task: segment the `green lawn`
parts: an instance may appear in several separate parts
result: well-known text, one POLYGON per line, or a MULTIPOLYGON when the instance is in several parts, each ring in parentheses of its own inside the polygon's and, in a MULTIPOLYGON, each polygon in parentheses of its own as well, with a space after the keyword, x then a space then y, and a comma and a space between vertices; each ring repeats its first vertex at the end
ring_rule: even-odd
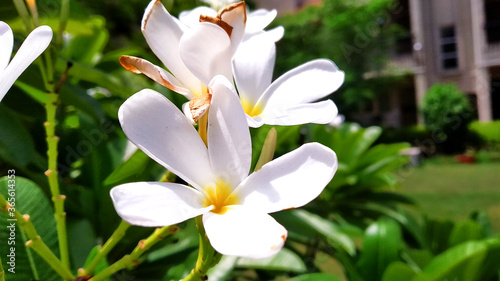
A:
POLYGON ((432 218, 449 219, 456 221, 461 220, 465 220, 472 211, 483 211, 487 213, 491 221, 495 233, 500 233, 500 161, 486 163, 468 164, 457 163, 452 157, 439 157, 424 162, 421 166, 410 170, 401 177, 402 181, 401 191, 414 199, 420 207, 422 211, 432 218))

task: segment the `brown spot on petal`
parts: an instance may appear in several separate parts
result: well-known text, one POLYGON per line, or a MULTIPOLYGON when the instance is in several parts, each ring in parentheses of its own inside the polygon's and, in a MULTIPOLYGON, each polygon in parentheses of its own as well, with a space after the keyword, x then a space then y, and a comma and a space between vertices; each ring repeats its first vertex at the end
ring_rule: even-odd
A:
POLYGON ((217 17, 212 17, 204 15, 200 15, 200 17, 199 21, 202 22, 209 22, 216 25, 220 26, 227 33, 229 37, 231 36, 233 27, 228 24, 221 19, 217 17))
POLYGON ((189 107, 192 115, 192 117, 195 122, 200 118, 203 116, 210 106, 211 102, 212 94, 208 93, 202 95, 194 97, 189 103, 189 107))
POLYGON ((216 17, 212 17, 204 15, 200 15, 199 22, 209 22, 215 24, 219 26, 226 31, 229 37, 231 37, 233 26, 227 22, 223 20, 224 14, 228 15, 231 13, 243 13, 243 23, 246 23, 247 16, 246 15, 246 6, 244 1, 241 2, 237 3, 227 6, 219 11, 216 17))
POLYGON ((287 237, 285 237, 287 236, 283 234, 281 237, 285 243, 287 237))
POLYGON ((295 209, 295 207, 288 207, 290 208, 286 208, 283 210, 288 210, 295 209))

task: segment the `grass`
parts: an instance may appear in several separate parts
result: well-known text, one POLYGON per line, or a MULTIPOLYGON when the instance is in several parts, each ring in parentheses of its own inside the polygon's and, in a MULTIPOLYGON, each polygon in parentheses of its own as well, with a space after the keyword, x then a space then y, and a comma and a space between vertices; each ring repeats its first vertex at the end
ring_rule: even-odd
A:
POLYGON ((421 211, 432 218, 445 219, 449 219, 455 221, 464 221, 472 211, 483 211, 488 215, 491 221, 494 233, 500 233, 500 161, 482 163, 468 164, 457 163, 452 157, 438 157, 424 162, 422 166, 414 168, 405 174, 402 185, 401 192, 413 198, 417 203, 421 211))

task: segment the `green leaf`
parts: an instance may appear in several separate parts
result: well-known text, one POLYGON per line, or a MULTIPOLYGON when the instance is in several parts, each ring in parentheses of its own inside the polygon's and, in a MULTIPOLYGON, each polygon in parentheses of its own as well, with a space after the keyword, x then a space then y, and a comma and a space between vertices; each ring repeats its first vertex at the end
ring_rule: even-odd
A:
POLYGON ((68 232, 68 239, 71 243, 70 252, 73 263, 75 268, 79 268, 83 267, 86 261, 86 257, 92 250, 97 243, 97 238, 94 232, 92 224, 88 220, 80 219, 81 220, 72 221, 68 222, 67 226, 68 232))
POLYGON ((104 119, 104 113, 99 103, 93 98, 87 94, 86 90, 80 87, 67 83, 60 89, 60 96, 61 100, 64 104, 71 105, 85 113, 94 118, 97 123, 104 119))
POLYGON ((186 277, 194 267, 196 263, 196 261, 198 257, 198 251, 193 251, 183 262, 176 266, 174 266, 168 270, 164 278, 163 279, 164 281, 179 280, 186 277))
POLYGON ((284 248, 274 256, 262 259, 258 259, 242 258, 238 259, 236 266, 239 267, 254 269, 259 269, 277 271, 291 272, 295 272, 299 273, 307 271, 307 267, 302 260, 302 258, 293 252, 285 248, 284 248))
POLYGON ((146 164, 148 163, 150 159, 145 153, 138 149, 128 160, 122 163, 105 179, 104 184, 109 186, 118 184, 126 181, 143 173, 147 166, 146 164))
POLYGON ((402 236, 400 227, 394 220, 383 217, 376 222, 372 224, 367 228, 359 261, 356 265, 366 280, 381 280, 382 276, 388 265, 395 261, 399 260, 399 253, 402 243, 402 236))
POLYGON ((307 274, 292 278, 290 281, 341 281, 341 279, 337 277, 328 274, 320 273, 313 273, 311 274, 307 274))
POLYGON ((483 234, 481 226, 477 223, 468 219, 467 221, 461 222, 456 224, 451 232, 449 239, 449 247, 455 246, 463 242, 474 240, 479 240, 483 238, 483 234))
POLYGON ((381 280, 384 281, 409 280, 411 280, 417 274, 411 267, 404 263, 399 261, 395 261, 389 265, 385 271, 381 280))
MULTIPOLYGON (((93 259, 97 256, 98 252, 99 252, 100 246, 98 245, 99 246, 94 246, 90 252, 85 262, 83 267, 85 267, 91 263, 93 259)), ((109 265, 106 259, 104 257, 98 264, 96 268, 95 269, 95 274, 96 274, 102 271, 108 267, 109 265)), ((108 278, 104 279, 105 281, 109 281, 111 280, 108 276, 108 278)))
POLYGON ((293 232, 306 237, 311 238, 317 236, 324 238, 328 243, 334 247, 343 249, 351 255, 354 255, 356 250, 354 243, 349 236, 343 233, 336 224, 319 216, 302 209, 284 211, 273 214, 276 219, 287 228, 289 232, 293 232))
POLYGON ((231 275, 237 263, 238 257, 232 256, 223 256, 218 264, 209 270, 207 275, 208 275, 211 280, 215 280, 222 281, 227 280, 231 275))
POLYGON ((443 281, 447 280, 466 281, 470 281, 477 280, 476 277, 480 271, 483 262, 488 250, 488 244, 484 242, 471 241, 469 242, 463 243, 450 249, 435 257, 423 270, 419 275, 412 279, 412 281, 443 281))
POLYGON ((35 100, 42 104, 46 103, 47 99, 47 93, 37 88, 23 82, 19 80, 15 81, 15 85, 30 96, 35 100))
MULTIPOLYGON (((45 243, 57 256, 59 255, 56 225, 51 205, 38 186, 28 179, 16 177, 14 185, 6 176, 0 179, 0 191, 2 194, 16 210, 23 214, 28 214, 38 233, 45 243), (13 201, 8 199, 13 197, 13 201)), ((2 255, 2 261, 6 276, 6 280, 21 281, 37 279, 50 281, 54 280, 62 280, 39 255, 30 249, 24 246, 28 238, 18 228, 16 221, 7 221, 9 213, 0 212, 0 225, 5 226, 0 228, 0 252, 6 255, 11 253, 11 247, 15 247, 15 275, 8 270, 11 266, 7 264, 8 261, 2 255), (6 226, 12 223, 16 226, 15 236, 15 244, 9 245, 7 241, 12 234, 6 226), (30 262, 30 254, 32 259, 30 262)))
POLYGON ((0 105, 0 157, 13 165, 20 167, 26 167, 36 156, 35 146, 32 138, 30 134, 16 116, 17 115, 1 103, 0 105))

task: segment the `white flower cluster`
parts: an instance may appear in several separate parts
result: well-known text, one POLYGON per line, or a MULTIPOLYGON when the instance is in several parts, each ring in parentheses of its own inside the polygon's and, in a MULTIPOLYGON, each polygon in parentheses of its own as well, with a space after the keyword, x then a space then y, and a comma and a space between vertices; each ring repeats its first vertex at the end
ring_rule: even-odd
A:
POLYGON ((252 146, 249 127, 258 127, 264 124, 277 125, 293 125, 309 123, 329 124, 337 115, 337 108, 331 100, 315 102, 339 88, 344 81, 344 75, 331 60, 322 59, 311 61, 291 70, 272 83, 272 76, 276 52, 275 42, 283 36, 283 27, 267 31, 263 29, 276 17, 276 11, 258 10, 247 14, 244 2, 229 5, 218 12, 205 6, 181 14, 178 19, 170 15, 159 0, 153 0, 146 9, 142 23, 142 31, 150 47, 169 71, 137 57, 122 56, 119 61, 127 69, 136 73, 142 73, 168 88, 187 97, 190 101, 183 106, 184 113, 162 95, 152 90, 142 90, 127 100, 119 109, 119 119, 126 136, 150 157, 191 185, 157 182, 140 182, 121 185, 110 190, 117 213, 130 224, 150 227, 171 225, 202 215, 206 233, 212 246, 221 254, 257 258, 267 257, 278 252, 284 244, 287 236, 287 230, 268 214, 278 211, 303 206, 318 196, 334 176, 338 164, 335 152, 319 143, 309 143, 264 165, 260 170, 250 173, 252 146), (201 138, 192 124, 203 117, 207 131, 206 139, 201 138))

